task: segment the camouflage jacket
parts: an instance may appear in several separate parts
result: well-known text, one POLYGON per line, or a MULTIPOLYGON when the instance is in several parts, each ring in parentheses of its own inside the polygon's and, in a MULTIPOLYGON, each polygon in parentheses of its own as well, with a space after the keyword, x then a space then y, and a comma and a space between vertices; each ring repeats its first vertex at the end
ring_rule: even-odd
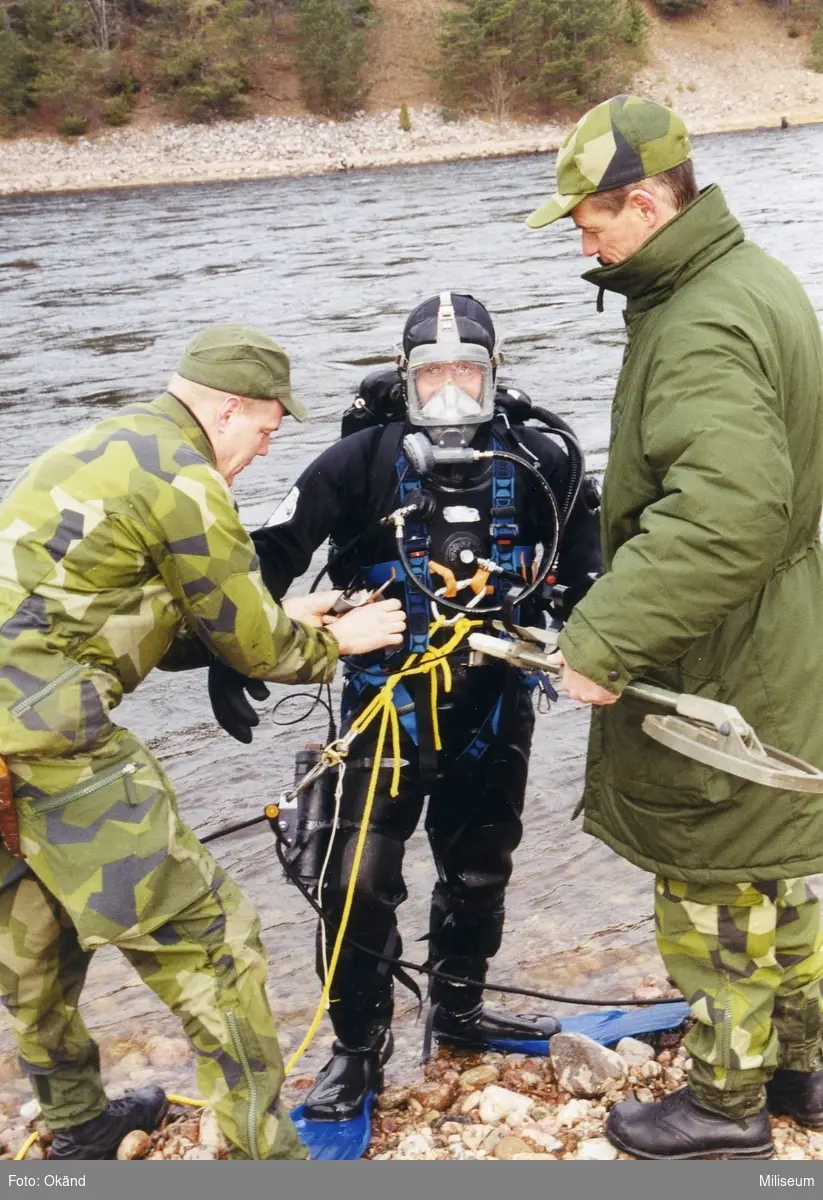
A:
POLYGON ((216 469, 208 437, 188 409, 166 392, 152 403, 132 406, 48 450, 26 470, 0 505, 0 754, 36 758, 68 755, 104 746, 114 728, 108 713, 157 666, 185 666, 185 649, 199 642, 247 677, 285 682, 326 681, 334 674, 338 648, 332 636, 291 621, 263 586, 253 545, 239 521, 230 490, 216 469))

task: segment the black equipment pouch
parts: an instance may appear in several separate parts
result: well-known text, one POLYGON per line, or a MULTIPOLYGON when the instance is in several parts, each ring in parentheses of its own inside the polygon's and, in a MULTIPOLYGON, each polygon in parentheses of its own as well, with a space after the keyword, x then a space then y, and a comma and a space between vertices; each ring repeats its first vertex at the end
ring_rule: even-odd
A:
MULTIPOLYGON (((333 825, 334 797, 337 779, 337 770, 331 767, 300 792, 292 804, 281 804, 278 820, 278 835, 284 844, 284 858, 292 874, 309 890, 315 892, 328 848, 333 825)), ((323 749, 320 744, 311 744, 298 751, 295 757, 295 785, 320 761, 323 749)))

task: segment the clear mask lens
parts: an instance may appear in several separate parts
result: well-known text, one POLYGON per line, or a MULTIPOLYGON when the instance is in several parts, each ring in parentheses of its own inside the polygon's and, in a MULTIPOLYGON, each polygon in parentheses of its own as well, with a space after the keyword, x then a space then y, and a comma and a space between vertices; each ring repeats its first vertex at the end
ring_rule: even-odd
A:
POLYGON ((488 354, 481 347, 465 344, 459 349, 467 357, 451 360, 435 359, 433 353, 437 347, 431 345, 414 350, 410 356, 407 383, 409 418, 412 424, 424 427, 439 427, 455 424, 481 424, 490 420, 493 414, 493 370, 488 354), (413 361, 417 356, 424 361, 413 361))

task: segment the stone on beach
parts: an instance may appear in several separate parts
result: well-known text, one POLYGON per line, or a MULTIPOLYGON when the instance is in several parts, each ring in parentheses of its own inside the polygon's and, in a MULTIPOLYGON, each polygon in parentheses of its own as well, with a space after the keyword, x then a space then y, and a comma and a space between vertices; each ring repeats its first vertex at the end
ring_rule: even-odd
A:
POLYGON ((396 1156, 408 1158, 429 1158, 433 1152, 433 1144, 424 1132, 413 1132, 404 1137, 397 1147, 396 1156))
POLYGON ((152 1150, 152 1143, 150 1135, 140 1130, 134 1130, 126 1135, 119 1145, 116 1156, 119 1161, 140 1159, 145 1157, 152 1150))
POLYGON ((497 1083, 500 1077, 500 1072, 494 1064, 485 1063, 469 1069, 460 1076, 459 1085, 460 1092, 470 1092, 487 1085, 497 1083))
POLYGON ((207 1106, 201 1112, 199 1123, 199 1145, 217 1155, 228 1152, 228 1144, 218 1124, 216 1115, 213 1109, 207 1106))
POLYGON ((615 1051, 623 1060, 627 1067, 639 1067, 655 1058, 654 1048, 647 1043, 631 1037, 624 1037, 616 1044, 615 1051))
POLYGON ((491 1085, 484 1088, 479 1105, 479 1112, 482 1122, 492 1125, 504 1121, 511 1123, 515 1121, 522 1121, 528 1114, 534 1104, 534 1100, 527 1096, 522 1095, 496 1085, 491 1085))
POLYGON ((558 1033, 551 1040, 551 1056, 556 1079, 561 1088, 575 1096, 590 1097, 602 1095, 612 1081, 625 1079, 628 1067, 617 1053, 602 1046, 585 1035, 574 1033, 558 1033))
POLYGON ((521 1138, 514 1136, 509 1136, 501 1139, 495 1147, 493 1153, 494 1157, 502 1160, 511 1159, 520 1154, 533 1152, 530 1146, 521 1138))
POLYGON ((618 1150, 604 1137, 599 1137, 581 1140, 578 1145, 577 1158, 585 1160, 611 1161, 617 1158, 618 1150))

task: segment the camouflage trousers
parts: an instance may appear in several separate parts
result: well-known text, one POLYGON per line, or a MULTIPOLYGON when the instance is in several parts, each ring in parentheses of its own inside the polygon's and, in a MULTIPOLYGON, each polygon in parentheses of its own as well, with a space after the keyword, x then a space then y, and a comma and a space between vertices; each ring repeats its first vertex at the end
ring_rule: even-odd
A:
POLYGON ((823 977, 823 956, 819 904, 804 879, 714 885, 687 883, 657 877, 655 904, 657 943, 667 969, 689 1003, 696 1022, 684 1041, 693 1061, 688 1083, 698 1100, 710 1108, 738 1119, 759 1111, 765 1103, 764 1085, 777 1067, 808 1072, 821 1068, 821 981, 823 977))
POLYGON ((27 1073, 49 1127, 57 1131, 98 1116, 105 1106, 98 1050, 76 1009, 92 953, 100 945, 115 944, 149 986, 181 1020, 197 1055, 197 1079, 202 1097, 215 1111, 234 1158, 289 1159, 307 1156, 280 1098, 284 1070, 265 988, 267 965, 256 912, 178 816, 173 788, 157 762, 136 738, 119 729, 101 755, 35 762, 12 761, 25 861, 16 860, 0 846, 0 995, 18 1043, 21 1066, 27 1073))

